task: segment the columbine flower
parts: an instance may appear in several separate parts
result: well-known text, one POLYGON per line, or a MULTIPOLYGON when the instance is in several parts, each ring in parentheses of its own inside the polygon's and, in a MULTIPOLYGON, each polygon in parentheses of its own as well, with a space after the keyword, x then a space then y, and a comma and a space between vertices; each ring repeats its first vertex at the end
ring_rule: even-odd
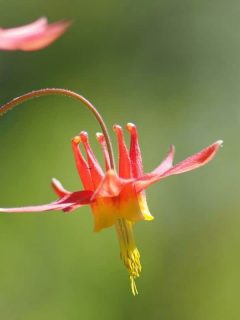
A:
POLYGON ((41 49, 46 47, 57 39, 66 31, 70 24, 69 22, 65 21, 61 21, 50 24, 49 25, 47 19, 43 17, 30 24, 14 28, 6 29, 0 28, 0 50, 13 50, 32 51, 41 49))
POLYGON ((105 136, 101 133, 97 133, 97 139, 101 146, 103 153, 105 162, 106 172, 103 171, 93 152, 89 143, 87 132, 82 132, 72 139, 72 147, 78 172, 83 185, 84 190, 75 192, 66 191, 57 179, 52 179, 52 186, 59 199, 49 204, 37 206, 4 209, 0 207, 0 212, 12 213, 33 212, 39 212, 57 210, 63 210, 66 214, 84 205, 89 204, 93 213, 94 223, 94 230, 99 231, 105 228, 115 225, 119 239, 120 247, 121 257, 129 273, 132 291, 134 295, 138 292, 135 284, 135 280, 141 273, 140 255, 136 246, 133 234, 133 224, 138 221, 145 220, 152 220, 153 218, 149 211, 146 200, 144 190, 154 183, 159 181, 169 176, 183 173, 201 167, 210 161, 214 156, 222 143, 220 140, 214 143, 208 147, 173 166, 174 148, 172 145, 164 161, 154 170, 147 174, 143 172, 142 159, 138 141, 137 127, 133 124, 129 122, 126 127, 130 135, 130 150, 128 151, 125 143, 122 129, 119 125, 115 125, 113 129, 117 136, 119 153, 119 169, 118 174, 111 168, 109 155, 106 143, 105 136), (85 159, 80 148, 81 145, 85 150, 86 158, 85 159))

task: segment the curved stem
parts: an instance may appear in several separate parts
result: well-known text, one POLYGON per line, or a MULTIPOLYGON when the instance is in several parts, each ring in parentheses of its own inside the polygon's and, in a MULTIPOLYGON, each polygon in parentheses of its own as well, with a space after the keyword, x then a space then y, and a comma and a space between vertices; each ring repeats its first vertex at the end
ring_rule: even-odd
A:
POLYGON ((46 89, 41 89, 30 92, 13 99, 2 106, 0 106, 0 116, 10 110, 14 107, 28 100, 39 97, 49 95, 62 95, 70 97, 74 99, 83 103, 94 115, 100 125, 101 128, 105 137, 108 151, 110 160, 110 164, 112 169, 115 169, 115 165, 113 151, 110 137, 108 131, 108 130, 102 117, 95 107, 85 98, 81 95, 74 92, 70 90, 58 88, 44 88, 46 89))

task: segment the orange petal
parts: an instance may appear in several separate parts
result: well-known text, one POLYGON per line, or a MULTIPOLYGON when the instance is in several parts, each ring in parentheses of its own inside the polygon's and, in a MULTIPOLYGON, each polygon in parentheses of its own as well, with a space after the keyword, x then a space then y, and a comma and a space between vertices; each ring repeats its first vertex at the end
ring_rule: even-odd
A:
POLYGON ((133 176, 134 178, 138 178, 142 176, 143 176, 143 168, 141 152, 138 140, 138 134, 137 129, 135 125, 131 123, 127 123, 126 127, 130 134, 131 139, 130 142, 130 157, 132 170, 133 176))
POLYGON ((134 222, 142 220, 152 220, 153 218, 149 211, 144 192, 138 193, 136 191, 133 184, 129 184, 124 187, 119 197, 119 214, 121 217, 126 219, 132 222, 134 222))
POLYGON ((104 176, 104 174, 102 169, 93 152, 91 147, 89 143, 88 136, 87 132, 83 131, 79 134, 79 136, 84 147, 87 155, 87 159, 90 173, 94 189, 95 189, 98 187, 102 180, 104 176))
POLYGON ((115 203, 114 198, 97 198, 91 206, 92 212, 93 212, 94 222, 94 231, 97 232, 101 231, 102 229, 107 228, 115 224, 116 220, 120 218, 119 213, 119 206, 117 200, 115 203))
POLYGON ((105 163, 106 171, 110 170, 111 166, 110 165, 110 160, 108 151, 106 142, 105 138, 103 134, 98 132, 96 135, 97 140, 100 144, 103 152, 105 163))
POLYGON ((129 155, 125 142, 121 126, 117 125, 115 125, 114 124, 113 129, 117 136, 118 141, 119 159, 119 177, 128 179, 132 177, 131 164, 130 158, 129 155))
POLYGON ((81 139, 79 136, 75 136, 72 140, 72 149, 74 154, 75 160, 76 165, 78 173, 82 182, 84 188, 88 190, 93 190, 93 185, 90 170, 87 163, 82 154, 79 148, 79 144, 81 143, 81 139))
POLYGON ((116 197, 119 195, 123 188, 130 180, 122 179, 120 179, 117 175, 114 170, 109 170, 106 174, 104 178, 99 186, 93 195, 93 199, 99 198, 102 197, 116 197))

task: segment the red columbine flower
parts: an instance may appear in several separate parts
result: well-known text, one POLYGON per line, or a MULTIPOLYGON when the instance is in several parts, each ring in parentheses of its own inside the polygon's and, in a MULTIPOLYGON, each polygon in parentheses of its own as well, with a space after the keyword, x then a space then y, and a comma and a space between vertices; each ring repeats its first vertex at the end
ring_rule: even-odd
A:
POLYGON ((134 223, 141 220, 152 220, 153 218, 149 211, 146 200, 144 190, 154 183, 159 181, 169 176, 179 174, 199 168, 209 162, 214 156, 221 145, 222 141, 218 141, 206 148, 173 166, 174 148, 172 145, 166 157, 163 161, 156 169, 149 173, 144 173, 142 163, 141 153, 138 141, 137 127, 129 122, 126 127, 130 135, 130 150, 128 151, 125 143, 122 129, 119 125, 115 125, 113 129, 117 136, 119 153, 119 167, 118 174, 111 168, 109 155, 106 143, 105 137, 102 133, 97 133, 97 139, 101 146, 103 153, 105 162, 106 172, 103 171, 92 150, 88 140, 88 136, 86 132, 82 132, 72 139, 72 147, 78 172, 83 185, 83 191, 72 192, 65 190, 59 181, 55 179, 52 180, 52 186, 59 199, 49 204, 37 206, 4 209, 0 207, 0 212, 12 213, 35 212, 40 212, 58 210, 63 210, 66 214, 84 205, 89 204, 93 213, 94 223, 94 230, 97 231, 115 225, 117 232, 120 244, 121 257, 128 270, 130 276, 132 292, 136 295, 137 289, 134 281, 141 273, 140 254, 136 247, 132 228, 134 223), (85 159, 80 148, 81 145, 85 150, 86 158, 85 159))
POLYGON ((0 50, 13 50, 32 51, 41 49, 46 47, 57 39, 66 31, 70 24, 69 22, 65 21, 61 21, 50 24, 49 25, 47 19, 43 17, 30 24, 14 28, 6 29, 0 28, 0 50))

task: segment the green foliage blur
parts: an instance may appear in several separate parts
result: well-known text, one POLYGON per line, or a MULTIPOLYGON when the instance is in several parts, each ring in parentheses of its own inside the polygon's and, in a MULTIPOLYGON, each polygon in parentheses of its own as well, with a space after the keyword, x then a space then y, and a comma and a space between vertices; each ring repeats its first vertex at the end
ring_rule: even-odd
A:
MULTIPOLYGON (((31 22, 41 16, 47 16, 51 22, 65 18, 73 21, 73 25, 63 37, 46 49, 36 52, 0 52, 0 104, 4 103, 12 98, 29 91, 45 87, 63 87, 77 91, 91 100, 103 115, 109 128, 115 123, 123 125, 130 122, 137 123, 146 172, 158 165, 172 142, 176 147, 176 162, 219 139, 223 139, 225 144, 212 162, 205 167, 185 175, 172 177, 150 188, 147 193, 150 210, 155 217, 154 222, 140 222, 135 227, 136 241, 142 257, 143 273, 137 284, 140 293, 138 297, 132 297, 127 273, 120 260, 118 243, 114 228, 110 228, 100 233, 92 233, 92 218, 88 207, 67 215, 61 212, 23 215, 0 215, 0 320, 58 320, 99 319, 200 320, 239 320, 240 264, 239 170, 240 80, 240 56, 239 19, 240 5, 238 1, 117 0, 60 0, 21 0, 1 0, 0 27, 11 27, 31 22)), ((63 97, 54 96, 27 102, 0 118, 0 207, 47 203, 55 198, 50 186, 51 177, 56 177, 70 190, 81 189, 70 145, 71 138, 82 130, 88 130, 93 147, 101 159, 100 149, 95 140, 95 132, 99 130, 97 122, 80 104, 63 97)))

